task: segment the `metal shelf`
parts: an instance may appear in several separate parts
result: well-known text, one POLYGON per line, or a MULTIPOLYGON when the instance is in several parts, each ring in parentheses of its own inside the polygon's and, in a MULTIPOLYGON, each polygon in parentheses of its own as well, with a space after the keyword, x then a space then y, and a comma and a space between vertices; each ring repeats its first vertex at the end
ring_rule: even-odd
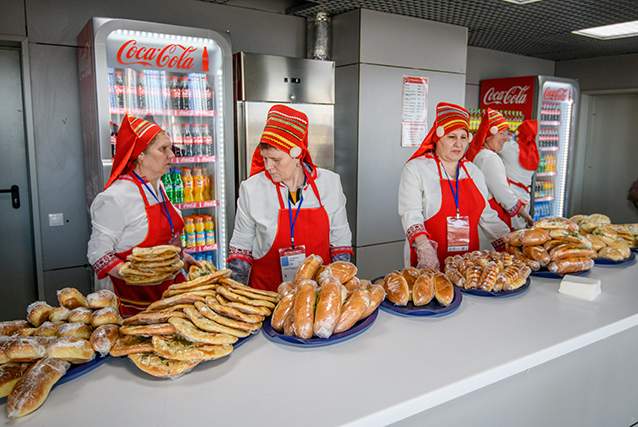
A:
POLYGON ((541 173, 537 173, 536 176, 539 177, 552 177, 556 175, 556 172, 543 172, 541 173))
POLYGON ((215 200, 209 200, 211 201, 195 202, 175 204, 175 208, 176 207, 181 210, 194 209, 207 208, 216 207, 217 205, 217 201, 215 200))
POLYGON ((216 113, 212 110, 197 111, 195 110, 167 110, 151 111, 143 109, 135 109, 115 108, 111 108, 111 115, 122 115, 128 112, 129 113, 136 116, 154 115, 167 116, 192 117, 214 117, 216 113))
POLYGON ((559 147, 540 147, 539 150, 542 151, 551 152, 555 152, 559 150, 559 147))
POLYGON ((554 199, 554 197, 552 196, 544 196, 546 197, 535 198, 535 202, 544 202, 553 201, 554 199))
POLYGON ((215 162, 215 156, 192 156, 190 157, 176 157, 172 163, 170 164, 175 164, 196 163, 211 163, 215 162))
POLYGON ((215 245, 211 245, 201 246, 193 248, 184 248, 184 252, 192 254, 193 253, 197 253, 208 252, 217 250, 218 246, 216 243, 215 245))

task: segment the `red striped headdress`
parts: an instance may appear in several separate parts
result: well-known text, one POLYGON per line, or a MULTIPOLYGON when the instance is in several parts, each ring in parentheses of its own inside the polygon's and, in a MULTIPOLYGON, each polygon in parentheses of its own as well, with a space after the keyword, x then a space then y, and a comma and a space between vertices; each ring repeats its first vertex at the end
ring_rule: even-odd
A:
POLYGON ((116 146, 116 151, 112 167, 111 175, 105 186, 106 190, 118 177, 133 170, 134 166, 134 162, 138 157, 148 146, 155 136, 163 130, 157 125, 140 118, 129 116, 127 113, 123 118, 117 133, 116 146))
POLYGON ((484 113, 481 122, 474 138, 466 154, 466 158, 471 161, 473 160, 478 153, 484 146, 487 137, 509 129, 507 122, 501 113, 491 108, 487 108, 484 113))
POLYGON ((536 120, 525 120, 518 128, 516 133, 518 137, 517 142, 519 146, 519 162, 520 166, 529 171, 536 171, 540 158, 536 142, 538 124, 536 120))
POLYGON ((457 129, 464 129, 468 132, 468 136, 471 140, 471 135, 469 131, 469 122, 470 116, 468 110, 461 106, 454 104, 443 102, 439 102, 436 107, 436 117, 432 127, 424 139, 420 146, 410 158, 409 160, 419 157, 433 151, 436 142, 445 135, 457 129))
MULTIPOLYGON (((302 158, 305 163, 314 166, 308 148, 308 117, 302 112, 283 105, 278 104, 271 107, 268 113, 264 129, 260 139, 260 143, 264 143, 285 152, 294 158, 302 158)), ((264 163, 258 146, 253 154, 250 176, 254 175, 264 170, 264 163)))

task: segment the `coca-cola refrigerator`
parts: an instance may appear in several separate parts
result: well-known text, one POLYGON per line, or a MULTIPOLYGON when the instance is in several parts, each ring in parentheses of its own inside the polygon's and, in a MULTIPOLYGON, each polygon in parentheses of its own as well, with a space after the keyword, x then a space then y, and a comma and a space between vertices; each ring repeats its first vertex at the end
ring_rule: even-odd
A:
POLYGON ((568 172, 573 161, 572 156, 577 120, 578 103, 580 90, 577 80, 566 79, 547 76, 526 76, 522 77, 482 80, 480 84, 480 108, 492 108, 497 110, 516 111, 520 112, 524 119, 538 119, 538 129, 537 144, 540 155, 540 163, 532 182, 531 194, 532 198, 531 211, 535 219, 552 216, 565 216, 568 203, 568 172))
POLYGON ((87 202, 89 206, 110 175, 115 148, 117 129, 126 112, 156 123, 170 135, 176 157, 171 169, 162 179, 168 196, 181 211, 185 221, 185 230, 181 238, 183 247, 197 259, 210 261, 222 269, 225 265, 228 231, 233 223, 235 207, 232 100, 232 57, 230 43, 225 36, 210 30, 122 19, 91 18, 78 37, 81 48, 78 56, 81 97, 87 202))

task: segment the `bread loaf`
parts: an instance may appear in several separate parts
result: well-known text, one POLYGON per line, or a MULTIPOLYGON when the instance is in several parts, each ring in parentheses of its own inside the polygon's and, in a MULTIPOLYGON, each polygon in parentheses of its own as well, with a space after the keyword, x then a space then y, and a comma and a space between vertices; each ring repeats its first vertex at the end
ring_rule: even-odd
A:
POLYGON ((336 326, 341 313, 343 285, 335 278, 323 282, 318 294, 313 330, 315 335, 321 338, 329 338, 332 334, 336 326))
POLYGON ((399 272, 392 272, 386 276, 383 284, 388 300, 396 305, 403 306, 407 305, 411 297, 409 287, 405 278, 399 272))
POLYGON ((284 323, 285 319, 292 310, 295 294, 294 291, 289 293, 285 294, 278 304, 273 312, 271 319, 271 324, 274 330, 281 332, 283 331, 284 323))
POLYGON ((360 320, 370 304, 370 299, 368 291, 362 289, 358 289, 351 294, 344 304, 336 326, 333 333, 341 333, 353 327, 356 322, 360 320))
POLYGON ((421 274, 420 270, 414 267, 407 267, 409 268, 405 268, 402 272, 403 277, 405 278, 409 289, 410 289, 411 292, 413 289, 414 284, 417 279, 421 274))
POLYGON ((572 273, 582 271, 590 270, 593 266, 594 262, 591 258, 585 257, 578 257, 574 258, 565 258, 553 261, 548 265, 548 270, 555 273, 562 274, 572 273))
POLYGON ((118 300, 116 295, 111 291, 106 289, 102 289, 97 291, 90 294, 86 297, 89 308, 95 309, 99 309, 109 307, 118 308, 118 300))
POLYGON ((434 280, 435 296, 436 300, 443 306, 448 306, 452 301, 454 297, 454 288, 452 284, 444 274, 440 273, 434 276, 434 280))
POLYGON ((0 322, 0 336, 10 336, 18 333, 22 329, 28 328, 30 326, 28 322, 24 320, 14 320, 12 321, 8 321, 0 322))
POLYGON ((88 308, 89 306, 87 299, 75 288, 67 287, 57 291, 57 296, 60 306, 64 307, 71 310, 80 307, 84 307, 88 308))
POLYGON ((44 321, 48 320, 50 314, 53 309, 50 305, 43 301, 36 301, 27 306, 27 319, 33 326, 37 327, 41 325, 44 321))
POLYGON ((544 247, 539 245, 540 246, 523 246, 523 254, 527 257, 534 260, 539 261, 543 266, 548 264, 551 260, 550 255, 544 247))
POLYGON ((386 295, 385 291, 382 285, 376 284, 371 284, 368 289, 369 297, 369 302, 368 306, 362 315, 360 319, 364 319, 371 315, 379 306, 383 301, 385 299, 386 295))
POLYGON ((303 339, 309 339, 313 337, 314 317, 316 297, 315 292, 316 286, 316 282, 309 280, 303 280, 298 283, 293 305, 294 323, 294 327, 295 335, 303 339))
POLYGON ((119 326, 115 325, 101 325, 92 332, 90 339, 90 343, 95 352, 99 353, 101 356, 105 356, 109 354, 114 344, 116 343, 119 336, 119 326))
POLYGON ((95 352, 89 341, 83 339, 71 338, 59 338, 47 347, 47 357, 64 360, 74 364, 79 364, 89 362, 95 358, 95 352))
POLYGON ((294 279, 294 283, 297 284, 304 280, 313 279, 317 271, 323 263, 322 258, 318 255, 312 254, 307 257, 297 271, 294 279))
POLYGON ((435 290, 434 289, 434 276, 431 274, 421 274, 416 280, 412 289, 412 301, 415 306, 421 306, 426 305, 430 303, 434 297, 435 290))
POLYGON ((117 308, 111 307, 113 306, 109 306, 98 310, 94 312, 92 316, 91 323, 94 328, 104 325, 112 324, 117 325, 121 325, 123 321, 117 308))
POLYGON ((353 264, 349 262, 343 261, 337 261, 330 264, 329 267, 331 270, 333 275, 343 284, 347 283, 349 281, 354 277, 355 277, 358 271, 357 267, 353 264))
POLYGON ((24 374, 30 365, 27 363, 8 363, 0 365, 0 398, 3 398, 9 395, 18 381, 24 374))
POLYGON ((550 234, 546 230, 540 229, 530 229, 522 231, 521 240, 523 246, 532 246, 541 245, 551 239, 550 234))

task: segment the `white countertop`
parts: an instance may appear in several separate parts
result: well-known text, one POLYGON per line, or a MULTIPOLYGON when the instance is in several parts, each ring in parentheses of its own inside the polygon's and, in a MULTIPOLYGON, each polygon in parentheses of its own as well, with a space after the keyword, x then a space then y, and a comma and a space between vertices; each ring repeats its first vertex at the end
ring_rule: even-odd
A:
POLYGON ((366 332, 351 341, 328 347, 303 349, 271 343, 260 333, 224 360, 204 364, 177 380, 155 380, 140 372, 125 358, 111 360, 91 373, 54 389, 40 411, 10 424, 3 407, 0 421, 7 425, 60 427, 79 426, 120 426, 243 425, 278 426, 386 425, 453 399, 638 325, 638 263, 627 267, 594 267, 589 276, 602 279, 602 295, 592 303, 558 294, 559 280, 533 278, 529 291, 517 297, 498 299, 465 295, 459 311, 449 317, 437 319, 399 317, 380 312, 375 324, 366 332))

